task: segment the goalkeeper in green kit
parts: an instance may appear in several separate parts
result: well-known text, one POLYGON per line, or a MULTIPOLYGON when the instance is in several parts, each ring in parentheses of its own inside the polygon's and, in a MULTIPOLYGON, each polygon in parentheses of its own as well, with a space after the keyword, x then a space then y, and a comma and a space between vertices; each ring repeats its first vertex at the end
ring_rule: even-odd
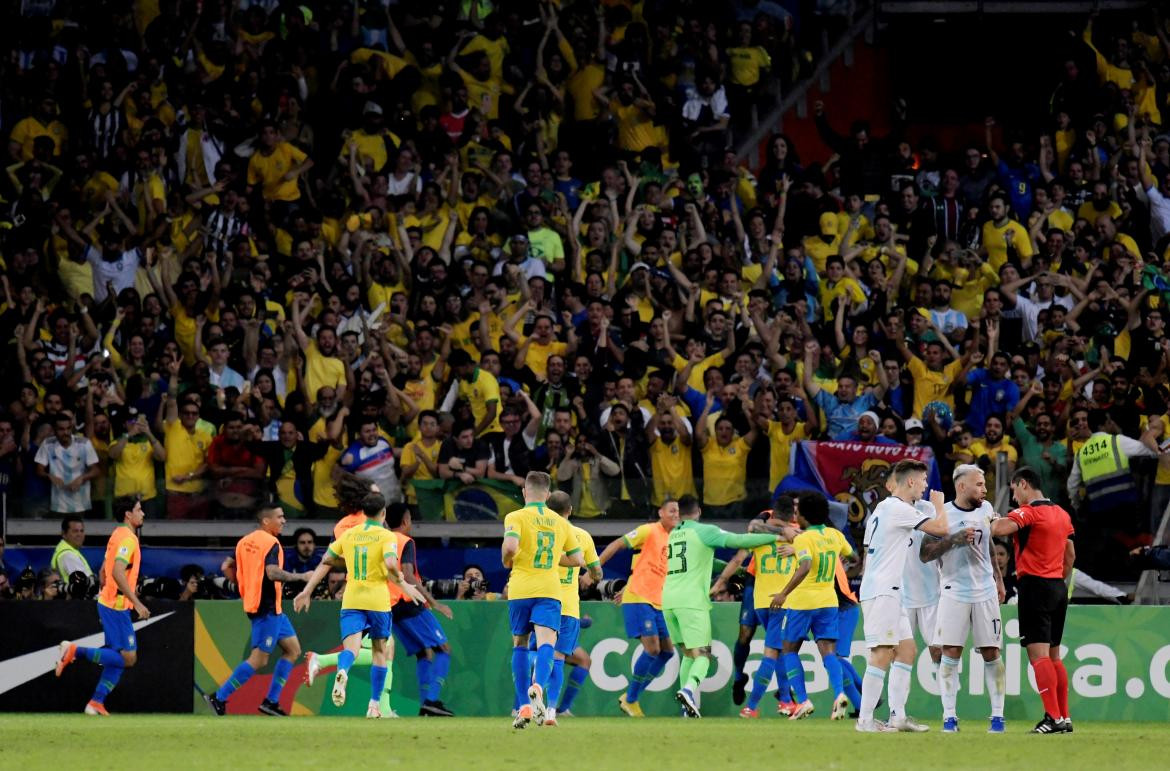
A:
POLYGON ((715 526, 698 523, 702 511, 695 496, 686 495, 678 501, 680 522, 670 533, 667 550, 667 571, 662 596, 662 609, 670 636, 681 652, 680 680, 681 685, 676 697, 689 717, 699 718, 699 687, 710 667, 712 637, 710 611, 712 605, 709 594, 714 562, 714 550, 718 548, 747 549, 783 540, 784 536, 770 532, 762 533, 734 534, 715 526))

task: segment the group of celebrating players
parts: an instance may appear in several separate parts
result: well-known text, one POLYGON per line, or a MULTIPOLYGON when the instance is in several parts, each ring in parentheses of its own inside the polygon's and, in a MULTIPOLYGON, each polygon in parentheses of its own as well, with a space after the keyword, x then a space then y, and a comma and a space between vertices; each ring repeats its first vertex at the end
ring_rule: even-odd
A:
MULTIPOLYGON (((733 696, 744 718, 755 718, 774 677, 779 712, 796 721, 814 713, 799 652, 808 637, 814 639, 833 691, 831 720, 854 716, 858 732, 923 732, 929 727, 906 714, 918 631, 938 666, 944 732, 958 732, 959 665, 969 636, 981 655, 991 710, 989 733, 1004 733, 1005 682, 1000 611, 1004 585, 991 552, 993 537, 1015 535, 1021 642, 1026 648, 1046 714, 1032 732, 1046 734, 1071 732, 1067 673, 1059 655, 1067 601, 1066 583, 1075 559, 1070 516, 1043 496, 1038 475, 1025 467, 1014 472, 1011 486, 1018 508, 999 518, 988 500, 983 470, 965 464, 954 469, 955 499, 947 504, 940 491, 927 491, 927 465, 907 459, 891 467, 885 498, 868 518, 860 560, 843 534, 830 525, 828 501, 818 492, 778 497, 774 508, 738 535, 700 521, 701 507, 692 495, 665 502, 657 517, 613 542, 599 555, 588 531, 570 524, 571 500, 542 472, 529 472, 524 485, 525 506, 505 517, 501 560, 510 573, 507 595, 513 644, 514 728, 555 725, 588 674, 588 655, 577 645, 581 628, 579 586, 600 580, 604 564, 625 548, 637 551, 629 580, 620 598, 627 635, 643 645, 618 706, 630 717, 644 717, 639 697, 680 651, 678 702, 685 717, 701 717, 701 686, 712 664, 711 598, 744 563, 755 581, 745 590, 733 696), (851 644, 860 609, 869 659, 863 677, 851 665, 851 644), (764 627, 764 650, 748 695, 745 663, 755 628, 764 627), (874 718, 889 673, 889 721, 874 718), (730 563, 716 563, 715 549, 738 549, 730 563), (862 567, 860 591, 854 595, 847 575, 862 567), (566 663, 576 667, 566 680, 566 663)), ((251 653, 206 700, 216 714, 225 715, 227 699, 281 648, 262 713, 283 717, 280 697, 302 648, 280 602, 283 582, 306 582, 292 603, 297 612, 308 609, 315 587, 337 566, 348 573, 340 616, 342 650, 335 654, 307 654, 310 685, 324 667, 336 666, 331 700, 344 706, 351 666, 370 666, 369 718, 395 717, 389 703, 393 634, 419 662, 421 714, 451 715, 438 697, 450 662, 444 635, 430 608, 443 609, 420 583, 409 512, 403 505, 389 507, 376 486, 353 477, 343 486, 346 516, 338 522, 323 561, 311 575, 286 572, 279 540, 285 517, 278 505, 260 509, 257 529, 236 544, 237 579, 244 609, 252 622, 251 653)), ((102 666, 99 683, 85 713, 105 716, 105 698, 137 656, 131 611, 150 616, 134 590, 142 556, 136 534, 144 516, 137 500, 118 501, 124 520, 110 537, 103 567, 106 579, 97 603, 106 645, 93 649, 62 641, 57 676, 78 657, 102 666)))

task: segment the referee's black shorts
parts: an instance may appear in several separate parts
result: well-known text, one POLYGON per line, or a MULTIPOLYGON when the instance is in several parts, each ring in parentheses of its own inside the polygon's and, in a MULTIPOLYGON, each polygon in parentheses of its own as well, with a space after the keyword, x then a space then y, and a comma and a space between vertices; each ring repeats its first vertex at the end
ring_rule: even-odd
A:
POLYGON ((1036 643, 1047 643, 1054 646, 1061 643, 1064 629, 1068 602, 1068 590, 1064 580, 1057 578, 1045 578, 1028 575, 1019 577, 1017 585, 1019 629, 1021 646, 1036 643))

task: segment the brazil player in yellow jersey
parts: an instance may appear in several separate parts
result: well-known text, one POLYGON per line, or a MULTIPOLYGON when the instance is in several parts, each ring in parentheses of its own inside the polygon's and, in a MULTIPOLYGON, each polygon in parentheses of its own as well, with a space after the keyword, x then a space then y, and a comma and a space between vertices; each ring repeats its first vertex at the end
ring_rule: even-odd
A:
MULTIPOLYGON (((758 707, 774 675, 777 681, 778 712, 789 716, 796 706, 788 701, 789 688, 785 668, 778 665, 782 649, 782 634, 785 609, 771 609, 772 595, 781 591, 787 584, 796 567, 795 552, 791 542, 774 542, 738 552, 735 559, 742 559, 741 555, 750 554, 755 564, 755 582, 753 592, 754 627, 761 626, 765 629, 764 656, 755 672, 752 690, 746 705, 740 713, 741 718, 758 718, 758 707)), ((795 509, 790 498, 787 506, 776 505, 766 523, 776 528, 786 526, 795 529, 795 509)), ((724 581, 722 574, 717 585, 724 581)))
POLYGON ((798 702, 789 719, 796 720, 811 714, 814 708, 806 693, 804 671, 798 652, 811 629, 835 695, 830 719, 839 720, 848 716, 849 703, 844 691, 842 669, 836 654, 836 642, 838 635, 838 605, 835 586, 838 561, 852 556, 853 550, 841 532, 829 526, 829 508, 827 499, 819 493, 805 493, 798 498, 797 518, 804 531, 793 540, 797 568, 782 590, 772 596, 771 607, 786 609, 782 638, 786 676, 798 702))
MULTIPOLYGON (((552 673, 548 685, 548 706, 544 724, 556 726, 556 707, 560 699, 566 661, 572 657, 578 670, 588 671, 587 656, 583 651, 577 652, 581 626, 579 584, 580 569, 576 566, 570 566, 560 570, 561 606, 560 626, 554 648, 555 654, 552 673), (584 661, 579 657, 584 654, 584 661)), ((571 526, 582 552, 582 557, 590 579, 594 582, 600 581, 603 575, 594 541, 588 531, 576 526, 571 526)), ((568 521, 573 511, 570 496, 561 490, 548 494, 547 507, 568 521)))
POLYGON ((343 650, 339 657, 332 695, 333 703, 339 707, 345 704, 348 673, 359 651, 363 634, 368 633, 372 647, 371 694, 366 715, 369 719, 382 717, 378 704, 387 676, 387 642, 391 633, 391 598, 388 581, 393 581, 411 602, 425 602, 423 595, 404 578, 399 568, 396 536, 385 527, 386 503, 382 494, 372 492, 363 499, 361 507, 366 521, 351 528, 329 546, 323 560, 309 579, 305 587, 294 599, 294 609, 300 612, 308 609, 313 591, 334 567, 344 563, 347 571, 340 621, 343 650))
POLYGON ((520 707, 513 726, 522 729, 533 721, 542 726, 546 716, 545 695, 553 666, 557 637, 561 624, 561 567, 584 567, 584 561, 576 535, 566 519, 549 510, 546 506, 551 480, 547 473, 533 471, 527 475, 524 487, 525 507, 507 514, 504 521, 504 535, 501 551, 502 564, 511 571, 508 586, 510 624, 513 637, 512 667, 515 687, 520 707), (528 665, 528 641, 530 633, 535 633, 537 644, 536 662, 530 677, 528 665))

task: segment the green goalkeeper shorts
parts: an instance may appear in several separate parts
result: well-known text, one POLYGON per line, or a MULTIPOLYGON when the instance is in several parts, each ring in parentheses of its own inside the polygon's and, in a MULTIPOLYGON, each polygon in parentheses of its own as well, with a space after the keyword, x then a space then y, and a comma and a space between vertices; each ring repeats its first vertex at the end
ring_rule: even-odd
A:
POLYGON ((710 610, 685 608, 667 609, 663 608, 663 614, 671 639, 680 643, 688 649, 693 649, 711 646, 712 634, 710 614, 710 610))

